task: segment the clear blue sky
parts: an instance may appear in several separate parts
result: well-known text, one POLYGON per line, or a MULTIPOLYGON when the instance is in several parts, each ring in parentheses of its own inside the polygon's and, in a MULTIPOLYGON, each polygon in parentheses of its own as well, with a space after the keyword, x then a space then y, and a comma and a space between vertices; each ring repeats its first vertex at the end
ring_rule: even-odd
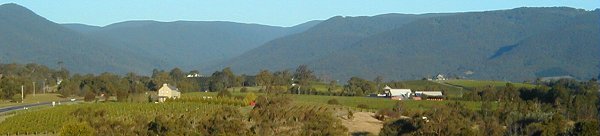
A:
POLYGON ((592 10, 600 7, 600 1, 596 0, 434 0, 430 1, 420 0, 409 1, 403 0, 304 0, 239 0, 235 1, 219 0, 212 1, 204 0, 0 0, 1 3, 16 3, 23 6, 52 21, 59 23, 80 23, 101 26, 128 20, 146 20, 169 21, 185 20, 196 21, 229 21, 247 23, 254 23, 278 26, 290 26, 313 20, 323 20, 337 15, 346 16, 369 16, 388 13, 407 13, 411 14, 428 13, 453 12, 482 11, 514 8, 519 7, 537 7, 564 6, 592 10))

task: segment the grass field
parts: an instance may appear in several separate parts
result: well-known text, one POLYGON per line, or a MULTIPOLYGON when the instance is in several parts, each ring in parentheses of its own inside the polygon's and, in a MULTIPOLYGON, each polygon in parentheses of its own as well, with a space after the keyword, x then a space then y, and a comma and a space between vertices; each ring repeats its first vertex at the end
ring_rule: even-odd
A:
POLYGON ((1 107, 5 107, 23 104, 28 104, 42 102, 58 101, 62 100, 66 100, 69 98, 62 98, 61 99, 60 94, 48 93, 46 94, 37 94, 34 96, 30 94, 25 97, 24 103, 18 103, 6 101, 0 101, 0 109, 1 107))
MULTIPOLYGON (((247 91, 255 92, 259 92, 257 91, 263 88, 262 86, 256 86, 254 87, 244 87, 248 90, 247 91)), ((235 87, 231 88, 226 89, 231 92, 240 92, 241 88, 244 88, 242 87, 235 87)))
MULTIPOLYGON (((329 84, 330 83, 316 82, 312 82, 311 85, 311 87, 315 88, 317 91, 324 92, 328 92, 329 84)), ((341 92, 343 88, 343 86, 340 86, 339 83, 338 84, 334 90, 333 92, 341 92)))
POLYGON ((469 90, 473 90, 476 88, 481 88, 489 86, 496 87, 494 88, 500 89, 505 87, 507 83, 511 83, 512 84, 517 88, 523 88, 521 87, 530 88, 534 88, 535 86, 536 85, 521 83, 517 83, 500 81, 482 80, 446 80, 444 81, 439 81, 440 83, 444 83, 450 85, 462 87, 469 90))
MULTIPOLYGON (((289 96, 297 103, 306 104, 327 104, 327 100, 336 99, 341 106, 345 106, 353 108, 357 108, 359 104, 363 104, 368 106, 368 109, 377 110, 385 108, 391 108, 399 101, 385 98, 366 97, 350 96, 334 96, 312 95, 294 95, 290 94, 289 96)), ((419 101, 409 100, 407 101, 401 101, 406 108, 416 110, 425 110, 435 106, 444 105, 450 102, 457 102, 453 100, 441 101, 419 101)), ((217 92, 195 92, 193 93, 186 93, 182 94, 182 98, 191 97, 216 96, 217 92)), ((468 109, 477 110, 481 108, 481 102, 465 101, 458 101, 466 105, 468 109)), ((244 96, 247 94, 237 92, 231 94, 234 96, 244 96)), ((255 95, 262 95, 264 94, 258 93, 255 95)))

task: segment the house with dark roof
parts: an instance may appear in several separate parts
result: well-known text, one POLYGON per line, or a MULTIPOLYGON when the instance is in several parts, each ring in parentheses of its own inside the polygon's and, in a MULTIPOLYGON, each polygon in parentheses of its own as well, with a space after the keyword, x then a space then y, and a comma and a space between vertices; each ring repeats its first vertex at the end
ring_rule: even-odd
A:
POLYGON ((158 98, 159 102, 163 102, 167 99, 176 99, 181 97, 181 95, 180 91, 176 87, 169 85, 165 83, 158 91, 158 98))

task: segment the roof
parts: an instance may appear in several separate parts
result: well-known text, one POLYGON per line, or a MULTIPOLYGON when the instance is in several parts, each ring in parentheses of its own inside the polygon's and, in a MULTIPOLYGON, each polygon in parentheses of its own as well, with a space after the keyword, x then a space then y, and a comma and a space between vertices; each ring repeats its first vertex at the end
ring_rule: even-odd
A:
POLYGON ((392 89, 392 88, 386 85, 383 89, 385 90, 389 90, 392 89))
POLYGON ((443 96, 443 95, 441 91, 416 91, 415 94, 425 95, 430 96, 443 96))
POLYGON ((179 89, 175 87, 167 84, 166 83, 164 84, 163 85, 164 88, 165 86, 169 88, 171 90, 177 90, 179 89))
POLYGON ((393 96, 409 95, 413 92, 409 89, 390 89, 390 95, 393 96))

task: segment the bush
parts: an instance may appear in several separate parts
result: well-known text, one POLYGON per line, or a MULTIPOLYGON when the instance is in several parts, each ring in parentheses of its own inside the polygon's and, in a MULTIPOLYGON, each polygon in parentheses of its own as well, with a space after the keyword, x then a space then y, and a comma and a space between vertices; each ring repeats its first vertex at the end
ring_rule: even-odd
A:
POLYGON ((12 102, 18 102, 16 103, 21 102, 22 102, 23 98, 22 99, 21 94, 16 94, 12 96, 11 99, 12 102))
POLYGON ((390 122, 385 123, 382 128, 379 135, 410 135, 412 134, 419 129, 415 121, 411 119, 398 119, 398 120, 390 122))
POLYGON ((247 93, 244 99, 248 102, 250 102, 255 101, 257 97, 254 93, 250 92, 251 93, 247 93))
POLYGON ((354 119, 354 112, 353 114, 352 110, 348 110, 347 117, 347 119, 351 119, 350 120, 354 119))
POLYGON ((358 104, 357 106, 358 108, 367 109, 369 108, 368 105, 364 104, 358 104))
POLYGON ((384 108, 386 109, 380 109, 376 114, 375 112, 375 117, 376 119, 384 121, 386 117, 395 118, 401 117, 400 116, 399 112, 396 112, 388 108, 384 108))
POLYGON ((328 104, 333 105, 340 105, 340 104, 337 99, 333 98, 335 99, 331 99, 327 101, 328 104))
POLYGON ((594 120, 590 121, 586 121, 578 122, 576 123, 574 128, 571 133, 573 135, 599 135, 600 133, 599 129, 598 131, 599 126, 598 122, 594 120))
POLYGON ((242 87, 240 90, 240 92, 244 93, 248 92, 248 89, 246 87, 242 87))
POLYGON ((217 94, 217 97, 231 97, 232 95, 229 91, 225 90, 221 91, 217 94))
POLYGON ((235 96, 234 99, 238 100, 242 100, 246 97, 242 96, 235 96))
POLYGON ((60 135, 63 136, 90 136, 94 135, 95 131, 91 126, 86 123, 82 122, 70 122, 63 125, 63 126, 60 131, 60 135))
POLYGON ((89 102, 94 101, 96 96, 94 93, 90 92, 86 92, 84 96, 84 101, 89 102))

